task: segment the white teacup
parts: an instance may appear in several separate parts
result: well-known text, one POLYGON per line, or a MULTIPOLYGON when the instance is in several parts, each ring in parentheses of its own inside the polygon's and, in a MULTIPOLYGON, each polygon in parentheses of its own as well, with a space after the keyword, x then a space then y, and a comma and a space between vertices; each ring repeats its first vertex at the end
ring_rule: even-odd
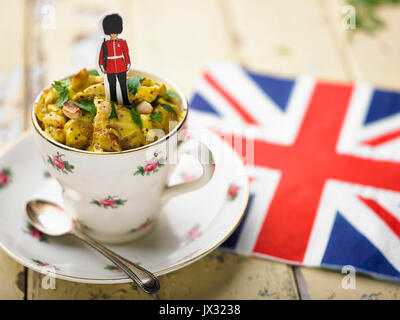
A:
MULTIPOLYGON (((164 77, 155 73, 139 69, 134 69, 133 74, 147 77, 158 83, 163 83, 168 87, 173 87, 180 97, 180 107, 186 111, 186 117, 169 134, 154 142, 136 149, 119 152, 105 153, 96 153, 72 148, 57 142, 46 136, 40 127, 33 110, 32 112, 35 140, 41 155, 50 173, 63 186, 63 196, 66 210, 72 214, 83 226, 85 231, 97 240, 110 243, 117 243, 130 241, 143 235, 149 231, 156 220, 161 208, 171 197, 200 188, 210 180, 214 172, 213 157, 211 152, 206 146, 192 139, 186 142, 182 142, 185 132, 188 109, 187 101, 181 90, 173 83, 164 77), (172 186, 167 186, 167 180, 180 157, 183 153, 188 153, 196 157, 203 166, 203 174, 198 179, 172 186)), ((40 94, 35 101, 39 100, 40 94)))

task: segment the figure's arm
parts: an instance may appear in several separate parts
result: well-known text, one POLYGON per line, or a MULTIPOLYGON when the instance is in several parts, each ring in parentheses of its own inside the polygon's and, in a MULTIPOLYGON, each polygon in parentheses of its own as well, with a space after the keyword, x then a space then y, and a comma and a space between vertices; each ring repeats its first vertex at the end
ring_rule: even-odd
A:
POLYGON ((122 49, 125 62, 129 71, 131 63, 130 60, 129 51, 128 46, 126 41, 123 41, 122 49))
POLYGON ((103 73, 105 73, 104 67, 103 64, 103 43, 101 46, 99 57, 99 61, 98 63, 100 68, 103 73))

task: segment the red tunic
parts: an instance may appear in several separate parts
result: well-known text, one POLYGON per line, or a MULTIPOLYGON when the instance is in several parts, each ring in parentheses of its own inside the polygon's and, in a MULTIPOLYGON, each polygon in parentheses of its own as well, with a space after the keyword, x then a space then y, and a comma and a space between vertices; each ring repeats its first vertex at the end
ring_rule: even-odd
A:
MULTIPOLYGON (((106 73, 118 73, 127 71, 127 67, 130 63, 129 50, 126 41, 121 39, 114 40, 109 40, 105 42, 108 50, 106 73)), ((103 44, 101 47, 99 58, 99 65, 103 67, 103 44)))

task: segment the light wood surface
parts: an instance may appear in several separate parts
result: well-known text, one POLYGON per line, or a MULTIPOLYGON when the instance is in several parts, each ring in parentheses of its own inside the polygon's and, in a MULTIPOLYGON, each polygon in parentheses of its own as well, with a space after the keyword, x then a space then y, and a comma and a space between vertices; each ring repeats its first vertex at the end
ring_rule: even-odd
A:
MULTIPOLYGON (((45 84, 84 66, 94 67, 95 59, 90 52, 97 49, 99 15, 107 11, 118 11, 125 17, 123 37, 128 40, 133 64, 158 71, 177 82, 190 98, 192 88, 204 62, 208 60, 227 60, 241 63, 255 70, 283 76, 293 76, 304 73, 336 81, 368 81, 381 86, 400 89, 400 41, 397 36, 400 25, 400 7, 383 8, 379 13, 385 17, 388 26, 374 37, 358 32, 343 30, 341 26, 341 9, 344 3, 339 0, 158 0, 121 0, 117 1, 95 0, 72 0, 51 2, 55 10, 55 29, 47 28, 42 10, 45 2, 37 0, 7 2, 7 9, 0 13, 3 26, 14 24, 13 39, 15 46, 0 53, 3 57, 0 63, 1 74, 13 67, 22 68, 23 96, 8 97, 14 110, 28 110, 29 104, 45 84), (18 20, 11 11, 21 15, 18 20)), ((216 251, 199 261, 183 269, 161 277, 162 288, 157 295, 147 296, 131 284, 111 285, 90 285, 57 280, 55 290, 44 290, 41 285, 41 275, 29 270, 25 279, 24 268, 0 252, 0 298, 19 299, 267 299, 400 299, 400 286, 358 275, 355 289, 343 289, 341 285, 344 274, 337 272, 291 266, 277 262, 216 251)), ((7 28, 0 28, 3 37, 7 37, 7 28)))
POLYGON ((213 300, 222 299, 299 299, 291 267, 278 263, 255 258, 250 258, 218 251, 215 251, 204 258, 180 270, 160 277, 161 289, 157 294, 148 295, 139 290, 137 286, 132 284, 106 285, 77 284, 66 281, 57 280, 56 290, 43 290, 41 286, 42 276, 31 271, 28 282, 28 299, 209 299, 213 300))
MULTIPOLYGON (((0 36, 3 40, 11 37, 14 39, 7 45, 2 47, 1 51, 0 68, 0 126, 2 129, 0 132, 0 146, 4 146, 7 141, 15 137, 22 128, 22 116, 24 100, 24 94, 21 94, 24 88, 23 79, 23 3, 18 1, 8 3, 8 10, 0 10, 0 36), (7 11, 13 12, 13 16, 7 11)), ((25 272, 24 267, 18 264, 10 258, 0 249, 0 299, 23 299, 25 288, 25 272)))

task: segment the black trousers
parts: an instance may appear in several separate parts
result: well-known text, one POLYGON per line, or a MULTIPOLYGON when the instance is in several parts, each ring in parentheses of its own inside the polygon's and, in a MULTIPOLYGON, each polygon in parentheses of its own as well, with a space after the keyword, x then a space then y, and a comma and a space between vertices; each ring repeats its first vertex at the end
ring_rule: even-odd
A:
POLYGON ((126 107, 130 105, 130 103, 127 90, 127 72, 122 72, 120 73, 107 73, 107 77, 110 89, 110 98, 112 102, 118 103, 117 98, 116 83, 117 77, 120 86, 123 99, 123 103, 126 107))

